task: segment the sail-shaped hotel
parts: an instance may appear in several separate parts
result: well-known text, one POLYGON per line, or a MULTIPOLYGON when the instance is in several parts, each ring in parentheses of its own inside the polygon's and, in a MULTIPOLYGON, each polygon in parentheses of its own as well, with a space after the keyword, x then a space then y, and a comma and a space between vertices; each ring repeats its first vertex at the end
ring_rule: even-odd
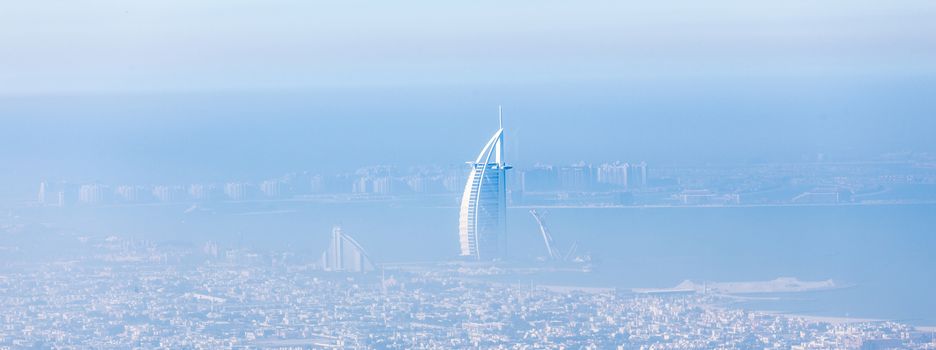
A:
POLYGON ((500 127, 489 140, 473 162, 468 162, 471 168, 461 201, 459 223, 460 256, 478 260, 496 260, 504 257, 506 239, 506 170, 512 168, 506 164, 504 154, 504 131, 501 118, 500 127))

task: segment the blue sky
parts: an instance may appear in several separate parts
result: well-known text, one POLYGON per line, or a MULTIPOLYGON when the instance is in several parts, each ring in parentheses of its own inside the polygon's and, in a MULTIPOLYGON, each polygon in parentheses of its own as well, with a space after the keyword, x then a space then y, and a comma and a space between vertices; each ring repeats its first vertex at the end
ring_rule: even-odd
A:
POLYGON ((446 85, 611 80, 681 79, 685 77, 892 76, 932 76, 936 71, 936 4, 931 1, 717 1, 693 2, 671 1, 636 2, 624 1, 484 1, 458 2, 411 1, 393 2, 341 1, 60 1, 40 0, 5 3, 0 14, 0 94, 86 93, 296 89, 312 87, 446 85))
POLYGON ((0 139, 0 180, 12 185, 3 192, 32 193, 40 178, 62 178, 77 181, 187 181, 267 177, 294 170, 345 169, 374 164, 457 164, 473 156, 496 127, 496 105, 505 105, 510 162, 520 164, 648 160, 649 164, 804 160, 823 152, 830 159, 869 157, 888 152, 935 152, 936 112, 936 1, 730 1, 680 2, 574 1, 371 2, 357 1, 63 1, 35 0, 0 4, 0 139))

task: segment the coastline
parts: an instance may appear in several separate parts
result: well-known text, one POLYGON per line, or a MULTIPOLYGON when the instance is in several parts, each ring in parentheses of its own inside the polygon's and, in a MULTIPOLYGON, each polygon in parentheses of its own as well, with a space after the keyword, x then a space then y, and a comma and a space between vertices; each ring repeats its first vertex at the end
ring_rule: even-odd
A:
POLYGON ((838 316, 823 316, 803 314, 790 313, 779 311, 761 310, 757 310, 753 312, 761 314, 786 317, 800 319, 811 322, 837 324, 835 325, 846 324, 860 323, 881 322, 885 322, 885 319, 865 318, 838 316))
MULTIPOLYGON (((813 323, 826 323, 836 325, 867 323, 890 322, 905 323, 900 321, 880 318, 855 317, 845 316, 826 316, 795 313, 773 310, 749 310, 752 312, 759 314, 797 319, 813 323)), ((541 285, 539 284, 535 287, 554 292, 562 293, 575 292, 579 292, 593 294, 612 293, 618 289, 605 287, 590 287, 571 285, 541 285)), ((642 293, 636 290, 630 291, 640 294, 659 294, 663 295, 673 293, 689 293, 693 292, 692 290, 672 289, 661 289, 655 291, 658 293, 642 293)), ((936 333, 936 325, 911 325, 916 331, 926 333, 936 333)), ((816 290, 828 290, 854 287, 854 285, 844 285, 830 288, 816 290)), ((744 297, 730 294, 722 294, 721 297, 744 297)), ((721 308, 723 306, 709 305, 713 307, 721 308)), ((802 292, 809 292, 814 290, 803 290, 802 292)))
MULTIPOLYGON (((771 311, 759 310, 754 312, 768 315, 788 317, 800 319, 810 322, 823 323, 827 323, 836 325, 862 323, 887 322, 899 322, 893 320, 870 318, 866 318, 839 316, 822 316, 803 314, 789 313, 777 311, 771 311)), ((911 325, 915 330, 921 332, 927 332, 936 333, 936 325, 923 326, 911 325)))

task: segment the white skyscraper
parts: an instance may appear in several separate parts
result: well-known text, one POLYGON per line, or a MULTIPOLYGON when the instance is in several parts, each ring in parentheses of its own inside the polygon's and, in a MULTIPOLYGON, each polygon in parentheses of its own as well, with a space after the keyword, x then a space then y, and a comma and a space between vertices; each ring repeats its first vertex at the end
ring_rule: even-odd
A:
POLYGON ((459 231, 460 255, 464 257, 469 257, 479 260, 489 260, 498 259, 504 257, 506 234, 506 170, 511 168, 505 163, 504 150, 504 131, 501 118, 501 126, 490 139, 473 162, 468 163, 472 168, 465 186, 460 208, 459 231))
POLYGON ((46 182, 42 181, 40 184, 39 190, 38 194, 37 199, 40 204, 46 204, 47 198, 47 189, 46 182))
POLYGON ((104 191, 103 186, 95 184, 88 185, 84 185, 80 186, 79 191, 79 202, 86 204, 99 204, 103 202, 104 198, 104 191))
POLYGON ((363 272, 373 271, 375 267, 369 256, 361 245, 350 236, 343 233, 340 226, 334 226, 332 233, 332 239, 328 247, 323 253, 321 259, 322 267, 326 271, 363 272))
POLYGON ((611 164, 606 163, 599 166, 597 172, 597 182, 599 183, 608 184, 625 188, 628 188, 628 179, 629 163, 620 163, 616 162, 611 164))

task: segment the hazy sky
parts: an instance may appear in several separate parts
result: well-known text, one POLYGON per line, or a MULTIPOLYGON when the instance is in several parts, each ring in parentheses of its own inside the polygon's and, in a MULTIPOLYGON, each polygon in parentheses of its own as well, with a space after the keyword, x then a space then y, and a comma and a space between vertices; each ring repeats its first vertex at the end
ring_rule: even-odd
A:
POLYGON ((1 193, 31 193, 42 178, 70 178, 76 181, 187 181, 276 176, 287 170, 346 169, 369 164, 457 164, 474 156, 496 126, 496 105, 504 104, 507 115, 509 158, 514 163, 632 160, 660 162, 735 162, 801 159, 817 154, 863 156, 898 151, 934 152, 936 142, 936 2, 932 1, 616 1, 415 1, 389 2, 335 1, 63 1, 7 1, 0 8, 0 180, 9 185, 1 193))
POLYGON ((546 82, 589 79, 655 79, 694 76, 827 76, 932 75, 936 70, 936 1, 824 1, 802 0, 766 1, 465 1, 261 1, 175 0, 65 1, 10 1, 0 6, 0 93, 169 91, 327 87, 334 86, 546 82))

